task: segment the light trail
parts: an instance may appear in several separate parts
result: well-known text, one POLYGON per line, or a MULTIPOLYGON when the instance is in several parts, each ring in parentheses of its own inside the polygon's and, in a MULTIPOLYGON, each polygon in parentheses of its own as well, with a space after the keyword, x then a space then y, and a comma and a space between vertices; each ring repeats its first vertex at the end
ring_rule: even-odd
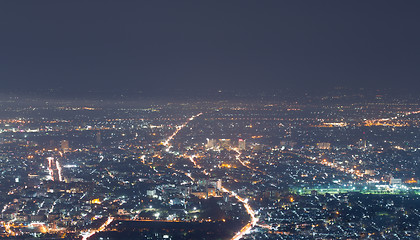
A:
POLYGON ((111 178, 115 178, 115 177, 106 167, 105 169, 111 178))
MULTIPOLYGON (((248 203, 247 199, 244 199, 232 191, 229 190, 222 186, 222 191, 230 194, 234 196, 237 200, 243 204, 247 212, 251 216, 251 221, 242 228, 231 240, 237 240, 241 239, 244 235, 249 233, 250 231, 256 224, 260 220, 256 216, 255 212, 252 208, 248 203)), ((169 150, 171 146, 170 142, 179 132, 181 130, 191 121, 203 114, 201 113, 198 114, 191 117, 183 124, 177 127, 176 131, 163 142, 161 143, 166 147, 166 151, 172 154, 175 153, 169 150)), ((202 169, 200 165, 198 165, 194 159, 195 155, 182 154, 187 158, 192 162, 193 162, 196 167, 202 169)), ((239 150, 234 150, 239 154, 235 157, 241 164, 248 168, 253 169, 240 160, 240 154, 239 150)), ((204 169, 201 171, 206 175, 210 174, 204 169)), ((189 178, 193 179, 189 173, 185 173, 189 178)))
MULTIPOLYGON (((184 123, 183 124, 176 127, 176 131, 163 142, 161 143, 166 147, 166 151, 173 154, 173 152, 169 150, 172 146, 170 143, 173 138, 185 127, 186 127, 188 123, 201 115, 203 114, 201 113, 199 113, 191 117, 184 123)), ((189 159, 194 165, 199 167, 194 159, 196 156, 194 155, 190 156, 186 154, 183 155, 183 156, 189 159)))
POLYGON ((231 148, 231 150, 235 151, 237 154, 235 156, 236 160, 242 165, 247 168, 252 169, 250 170, 255 170, 243 162, 240 158, 240 154, 241 154, 239 150, 240 149, 235 148, 231 148))
POLYGON ((299 157, 305 158, 311 163, 319 164, 322 165, 327 166, 334 169, 348 174, 355 178, 361 178, 365 175, 364 174, 353 170, 354 169, 348 169, 338 165, 338 164, 332 162, 328 162, 327 160, 323 158, 321 159, 314 157, 313 157, 299 153, 298 153, 291 151, 282 150, 281 152, 295 155, 299 157))
POLYGON ((201 115, 202 115, 202 112, 191 117, 184 123, 183 124, 176 127, 176 131, 163 142, 162 143, 163 145, 167 147, 168 151, 170 147, 171 147, 170 142, 179 132, 181 130, 185 127, 186 127, 188 123, 201 115))
POLYGON ((95 230, 91 230, 87 232, 81 232, 82 240, 86 240, 95 234, 104 230, 105 230, 108 225, 111 224, 114 219, 113 217, 108 217, 107 221, 97 229, 95 230))
MULTIPOLYGON (((12 228, 11 224, 17 219, 15 218, 11 219, 10 221, 6 222, 5 221, 1 222, 0 223, 3 223, 4 229, 5 227, 5 232, 10 236, 14 236, 17 234, 12 230, 11 226, 12 228)), ((2 215, 7 209, 9 204, 6 204, 3 209, 2 211, 2 215)))
POLYGON ((54 169, 57 169, 58 179, 58 181, 63 181, 62 173, 62 169, 61 165, 60 165, 58 160, 54 161, 54 157, 47 157, 48 163, 48 168, 49 174, 53 182, 54 181, 57 179, 54 176, 54 169))
POLYGON ((323 159, 319 161, 316 161, 316 163, 333 168, 337 170, 348 174, 354 177, 355 178, 361 178, 365 175, 363 173, 359 172, 359 170, 354 171, 356 170, 349 168, 347 168, 340 166, 337 164, 333 162, 330 162, 325 159, 323 159))
POLYGON ((265 175, 266 176, 271 177, 269 178, 273 178, 274 177, 270 175, 264 171, 253 167, 241 160, 240 156, 241 154, 240 150, 237 148, 232 148, 230 149, 234 151, 238 154, 235 155, 236 160, 242 165, 247 168, 255 172, 258 172, 265 175))
POLYGON ((363 121, 363 124, 366 126, 387 126, 400 127, 405 126, 405 125, 398 122, 394 122, 392 121, 397 120, 400 118, 406 117, 410 115, 419 114, 420 112, 420 111, 409 111, 411 112, 406 112, 399 114, 398 112, 395 116, 386 118, 374 119, 367 120, 363 121))
MULTIPOLYGON (((5 230, 5 231, 9 236, 12 235, 13 237, 14 233, 11 229, 10 224, 11 221, 8 222, 4 221, 0 221, 0 223, 4 226, 5 230)), ((8 206, 8 204, 7 204, 3 207, 2 214, 7 210, 8 206)))
POLYGON ((48 162, 49 166, 48 168, 50 176, 52 180, 53 182, 54 180, 54 176, 53 172, 52 165, 53 162, 52 162, 54 158, 52 157, 47 157, 48 162))
POLYGON ((6 231, 8 235, 11 236, 15 236, 15 234, 11 229, 10 223, 11 221, 7 222, 4 222, 3 225, 5 229, 5 233, 6 231))
POLYGON ((250 216, 251 217, 251 221, 240 230, 231 240, 237 240, 241 239, 244 235, 249 233, 251 229, 255 226, 259 219, 254 215, 256 215, 255 212, 249 204, 247 200, 248 199, 244 199, 232 191, 229 190, 224 187, 222 187, 222 191, 225 192, 229 193, 232 195, 239 201, 243 204, 247 212, 250 216))
POLYGON ((183 156, 191 161, 194 165, 195 166, 199 167, 200 168, 201 168, 196 162, 194 159, 196 156, 195 155, 191 155, 183 154, 183 156))
POLYGON ((267 224, 256 224, 257 227, 259 227, 271 230, 273 229, 273 227, 267 224))
POLYGON ((56 167, 58 171, 58 173, 59 181, 63 181, 62 174, 62 169, 57 159, 56 161, 56 167))
POLYGON ((243 161, 242 161, 240 157, 241 153, 238 148, 232 148, 230 149, 234 151, 238 154, 235 155, 236 160, 242 165, 247 168, 251 170, 265 174, 267 174, 264 171, 254 168, 250 166, 243 161))

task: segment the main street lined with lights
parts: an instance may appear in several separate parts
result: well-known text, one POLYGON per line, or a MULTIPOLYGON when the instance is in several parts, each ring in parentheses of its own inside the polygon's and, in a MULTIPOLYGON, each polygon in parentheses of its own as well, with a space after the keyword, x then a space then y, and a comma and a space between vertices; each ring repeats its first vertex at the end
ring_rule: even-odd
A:
MULTIPOLYGON (((236 235, 232 237, 232 240, 237 240, 241 239, 245 235, 249 233, 253 227, 257 224, 258 220, 255 212, 252 208, 248 202, 248 199, 244 199, 234 192, 222 186, 222 191, 228 193, 236 198, 237 200, 243 204, 246 210, 247 214, 251 217, 251 221, 244 226, 236 235)), ((166 151, 173 154, 175 153, 169 150, 172 146, 170 142, 174 139, 177 134, 185 127, 186 127, 189 122, 202 115, 202 113, 198 114, 191 117, 183 124, 177 127, 175 132, 165 140, 162 144, 166 147, 166 151)), ((206 176, 209 173, 194 161, 195 155, 189 155, 184 153, 183 156, 187 158, 197 167, 202 170, 202 171, 206 176)), ((253 170, 253 169, 240 160, 240 154, 239 150, 234 150, 237 152, 236 159, 244 166, 253 170)), ((192 180, 191 174, 188 175, 192 180)))
POLYGON ((108 218, 104 224, 103 224, 97 229, 90 230, 86 232, 81 232, 82 240, 86 240, 90 237, 97 233, 102 231, 106 229, 108 225, 109 225, 113 222, 114 218, 112 217, 108 217, 108 218))

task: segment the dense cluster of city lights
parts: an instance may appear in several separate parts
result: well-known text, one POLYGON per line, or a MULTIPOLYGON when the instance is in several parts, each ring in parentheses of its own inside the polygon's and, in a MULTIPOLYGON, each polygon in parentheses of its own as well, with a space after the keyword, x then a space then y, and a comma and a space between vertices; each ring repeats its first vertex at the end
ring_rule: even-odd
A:
MULTIPOLYGON (((222 191, 228 193, 233 196, 240 202, 243 204, 247 212, 250 216, 251 217, 251 221, 242 228, 232 239, 233 240, 238 240, 242 238, 245 234, 249 233, 251 229, 255 226, 258 221, 258 217, 257 219, 255 215, 256 215, 254 210, 252 208, 248 203, 246 199, 244 199, 238 195, 234 192, 222 187, 222 191)), ((169 150, 171 146, 170 142, 179 132, 181 130, 185 127, 186 127, 189 122, 193 120, 197 117, 203 114, 201 113, 198 114, 191 117, 183 124, 177 127, 175 132, 162 143, 168 150, 168 152, 170 152, 169 150)), ((193 162, 195 166, 201 168, 196 162, 194 159, 196 157, 193 155, 189 156, 191 155, 184 154, 184 157, 188 158, 191 162, 193 162)), ((250 168, 250 167, 244 164, 240 159, 240 153, 238 149, 233 149, 238 153, 236 159, 244 166, 250 168)), ((209 175, 208 174, 204 168, 203 173, 207 175, 209 175)))

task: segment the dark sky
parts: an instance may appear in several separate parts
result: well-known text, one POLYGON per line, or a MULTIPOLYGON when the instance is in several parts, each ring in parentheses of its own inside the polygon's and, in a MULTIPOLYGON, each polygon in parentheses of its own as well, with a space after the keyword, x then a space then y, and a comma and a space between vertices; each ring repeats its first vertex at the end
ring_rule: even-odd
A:
POLYGON ((32 1, 0 1, 0 81, 2 90, 61 88, 77 91, 89 89, 111 90, 120 89, 156 90, 221 88, 264 89, 277 89, 286 87, 303 88, 321 88, 333 85, 340 85, 356 87, 383 87, 420 89, 420 1, 279 1, 244 1, 72 1, 32 1))

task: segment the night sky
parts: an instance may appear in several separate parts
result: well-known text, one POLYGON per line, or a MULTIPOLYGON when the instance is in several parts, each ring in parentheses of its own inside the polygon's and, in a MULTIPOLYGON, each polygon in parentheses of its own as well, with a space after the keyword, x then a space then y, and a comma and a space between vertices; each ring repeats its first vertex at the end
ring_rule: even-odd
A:
POLYGON ((410 89, 420 89, 420 1, 232 1, 0 1, 0 82, 2 91, 59 88, 71 91, 134 89, 145 91, 158 89, 167 92, 173 89, 201 90, 206 89, 244 89, 321 88, 340 85, 352 87, 410 89))

